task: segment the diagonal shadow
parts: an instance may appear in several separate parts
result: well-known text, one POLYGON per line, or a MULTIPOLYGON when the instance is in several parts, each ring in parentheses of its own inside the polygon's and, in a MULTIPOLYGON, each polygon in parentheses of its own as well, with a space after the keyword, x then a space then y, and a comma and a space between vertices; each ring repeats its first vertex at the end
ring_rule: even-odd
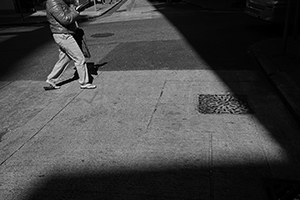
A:
POLYGON ((26 200, 45 199, 63 199, 67 200, 76 199, 83 199, 87 200, 98 199, 180 199, 206 199, 207 195, 209 192, 209 185, 207 185, 207 175, 203 174, 203 172, 196 170, 183 169, 173 170, 122 170, 118 170, 105 172, 91 173, 84 171, 76 173, 54 174, 52 175, 37 187, 37 191, 33 190, 26 200))
POLYGON ((255 165, 257 166, 246 165, 241 167, 235 166, 230 166, 216 167, 215 171, 219 172, 213 175, 209 172, 209 168, 198 168, 194 166, 179 167, 175 165, 170 168, 163 166, 156 168, 137 169, 115 168, 108 170, 100 169, 91 171, 85 170, 61 173, 59 169, 51 174, 45 175, 42 180, 35 183, 27 193, 25 200, 39 200, 58 199, 71 200, 78 199, 91 200, 106 199, 110 200, 115 199, 128 199, 132 200, 137 199, 154 200, 175 199, 173 200, 194 199, 200 200, 217 199, 224 199, 275 200, 284 198, 289 200, 298 198, 297 187, 300 187, 300 182, 294 181, 263 179, 258 176, 253 176, 249 171, 262 170, 264 166, 255 165), (229 175, 223 172, 228 171, 236 171, 239 173, 229 175), (289 189, 290 185, 293 189, 297 188, 292 193, 289 189))
MULTIPOLYGON (((92 170, 84 170, 78 171, 69 168, 64 172, 58 173, 59 169, 45 176, 42 181, 33 186, 25 200, 46 199, 84 199, 88 200, 97 199, 257 199, 272 199, 264 188, 263 177, 273 178, 270 167, 288 172, 291 163, 298 162, 298 148, 293 144, 298 142, 299 138, 291 142, 292 135, 278 128, 278 122, 282 122, 280 114, 274 116, 270 110, 275 108, 266 108, 257 106, 256 110, 261 109, 265 111, 265 115, 254 115, 257 120, 268 132, 272 137, 284 150, 287 156, 287 161, 271 163, 267 161, 263 164, 259 161, 240 165, 227 163, 224 157, 224 163, 220 165, 200 167, 199 163, 193 164, 187 163, 183 168, 174 163, 169 164, 167 168, 163 166, 157 169, 115 169, 108 171, 102 170, 100 167, 92 170)), ((255 63, 247 53, 249 46, 255 42, 255 38, 250 38, 232 21, 232 17, 225 16, 219 13, 200 13, 188 18, 177 15, 173 12, 159 8, 160 12, 181 32, 185 39, 193 48, 196 52, 221 79, 229 86, 233 93, 239 93, 229 80, 219 71, 224 70, 233 71, 237 70, 248 71, 257 70, 255 63), (214 25, 222 20, 223 24, 220 28, 214 25), (205 28, 195 29, 195 24, 205 28), (224 34, 225 30, 229 32, 230 36, 224 34)), ((116 61, 108 64, 109 68, 104 67, 103 70, 113 71, 118 70, 142 70, 147 68, 140 68, 138 57, 132 57, 132 62, 138 64, 121 68, 122 60, 127 58, 114 59, 113 55, 109 55, 106 59, 116 61)), ((139 43, 132 43, 131 50, 132 54, 146 55, 150 52, 145 48, 150 45, 157 50, 167 51, 166 42, 156 41, 151 44, 139 43)), ((248 26, 246 22, 244 31, 265 31, 265 38, 278 36, 277 27, 263 23, 257 26, 253 25, 248 26)), ((180 70, 182 66, 174 62, 170 58, 166 59, 163 55, 154 62, 154 69, 175 69, 180 70), (157 61, 168 63, 162 68, 157 68, 157 61), (167 60, 171 60, 169 64, 167 60)), ((174 57, 183 56, 187 61, 190 55, 180 51, 183 46, 181 42, 174 43, 170 42, 167 48, 176 49, 180 52, 174 52, 174 57)), ((198 66, 191 62, 186 64, 184 69, 198 70, 198 66)), ((260 99, 265 100, 265 104, 269 99, 263 94, 259 94, 260 99)), ((261 102, 257 99, 251 104, 255 106, 261 102)), ((180 9, 173 5, 168 5, 173 9, 180 9)), ((25 56, 27 51, 23 51, 21 55, 25 56)), ((224 145, 224 156, 226 154, 224 145)), ((120 53, 118 55, 127 55, 120 53)), ((237 158, 239 152, 237 149, 237 158)))
POLYGON ((31 28, 34 30, 24 32, 15 32, 3 33, 2 36, 15 35, 5 40, 0 42, 0 51, 2 52, 0 55, 1 62, 0 71, 0 80, 4 81, 9 80, 16 80, 20 79, 35 80, 45 79, 44 74, 44 70, 48 71, 51 70, 46 63, 53 58, 48 56, 52 54, 43 54, 48 51, 42 48, 46 46, 46 45, 53 42, 53 40, 49 31, 50 31, 48 26, 39 26, 31 28))

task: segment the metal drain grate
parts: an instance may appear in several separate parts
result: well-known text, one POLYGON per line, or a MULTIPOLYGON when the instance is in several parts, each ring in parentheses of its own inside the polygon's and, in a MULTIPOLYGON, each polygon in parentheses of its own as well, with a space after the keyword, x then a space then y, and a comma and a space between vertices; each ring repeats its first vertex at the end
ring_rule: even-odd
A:
POLYGON ((92 34, 91 37, 96 38, 100 38, 109 37, 114 35, 114 33, 95 33, 97 34, 92 34))
POLYGON ((269 199, 270 200, 300 200, 300 181, 286 180, 266 179, 265 181, 265 185, 268 193, 269 199))
POLYGON ((253 113, 253 111, 250 107, 247 101, 246 95, 220 94, 200 94, 199 96, 199 100, 198 111, 202 114, 244 114, 253 113))

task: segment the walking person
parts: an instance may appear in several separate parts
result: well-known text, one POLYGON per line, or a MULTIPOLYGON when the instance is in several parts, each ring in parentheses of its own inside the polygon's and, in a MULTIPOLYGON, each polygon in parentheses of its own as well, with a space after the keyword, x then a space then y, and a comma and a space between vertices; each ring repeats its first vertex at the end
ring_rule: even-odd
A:
POLYGON ((53 35, 54 41, 58 44, 59 48, 59 58, 53 68, 51 72, 48 76, 46 82, 50 85, 51 89, 59 89, 60 87, 56 85, 56 83, 65 70, 69 64, 72 59, 73 61, 79 77, 80 89, 93 89, 97 87, 89 82, 89 78, 86 61, 83 53, 78 44, 75 40, 74 37, 77 27, 76 20, 79 16, 79 12, 76 9, 76 0, 47 0, 46 5, 47 19, 50 24, 50 29, 53 35))

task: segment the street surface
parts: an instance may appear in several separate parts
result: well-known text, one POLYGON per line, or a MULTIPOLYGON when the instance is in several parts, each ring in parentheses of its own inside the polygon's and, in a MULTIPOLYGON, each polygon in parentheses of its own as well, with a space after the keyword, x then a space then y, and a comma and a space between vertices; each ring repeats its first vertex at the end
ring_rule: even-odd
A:
POLYGON ((62 77, 61 89, 45 92, 42 87, 46 78, 57 58, 57 49, 47 26, 21 27, 5 27, 0 30, 1 65, 0 70, 0 199, 7 200, 62 199, 82 199, 86 200, 103 199, 194 199, 214 200, 235 199, 264 200, 269 198, 264 179, 300 179, 299 144, 300 140, 299 126, 265 77, 258 65, 248 52, 249 46, 266 38, 279 37, 282 33, 282 27, 252 18, 239 11, 208 11, 196 6, 183 3, 168 4, 143 0, 128 0, 105 16, 79 24, 85 31, 92 56, 88 61, 94 84, 98 86, 96 90, 80 90, 77 80, 70 80, 74 71, 71 66, 62 77), (197 111, 199 94, 233 94, 246 96, 253 113, 241 114, 202 114, 197 111))

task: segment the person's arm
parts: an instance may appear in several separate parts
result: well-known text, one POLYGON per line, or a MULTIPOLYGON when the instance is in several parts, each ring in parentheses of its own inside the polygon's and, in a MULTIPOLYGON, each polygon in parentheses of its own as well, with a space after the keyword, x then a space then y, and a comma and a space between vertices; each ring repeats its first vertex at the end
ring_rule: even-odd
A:
POLYGON ((61 4, 54 1, 51 1, 50 7, 48 8, 50 12, 58 22, 59 22, 63 25, 68 25, 76 21, 76 20, 79 16, 79 12, 78 12, 72 7, 69 8, 69 12, 65 12, 63 9, 61 4))

